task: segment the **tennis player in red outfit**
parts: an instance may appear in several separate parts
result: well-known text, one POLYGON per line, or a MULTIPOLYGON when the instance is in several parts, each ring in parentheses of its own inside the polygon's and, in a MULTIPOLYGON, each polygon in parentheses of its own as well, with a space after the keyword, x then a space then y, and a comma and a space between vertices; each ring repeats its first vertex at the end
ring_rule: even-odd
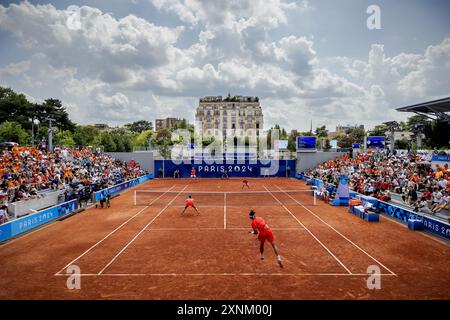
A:
POLYGON ((272 245, 274 251, 276 256, 277 262, 282 269, 283 267, 279 251, 275 243, 275 238, 271 230, 264 220, 264 219, 260 217, 256 217, 256 213, 251 209, 249 216, 252 221, 251 226, 253 230, 249 232, 253 234, 258 234, 258 239, 260 243, 260 247, 261 259, 264 260, 264 244, 266 240, 272 245))
POLYGON ((181 214, 181 215, 185 212, 187 208, 192 207, 197 213, 197 215, 200 214, 196 207, 194 203, 194 200, 190 194, 186 201, 185 207, 181 214))
POLYGON ((244 187, 248 187, 246 188, 250 189, 249 182, 247 179, 244 179, 243 181, 242 190, 244 187))

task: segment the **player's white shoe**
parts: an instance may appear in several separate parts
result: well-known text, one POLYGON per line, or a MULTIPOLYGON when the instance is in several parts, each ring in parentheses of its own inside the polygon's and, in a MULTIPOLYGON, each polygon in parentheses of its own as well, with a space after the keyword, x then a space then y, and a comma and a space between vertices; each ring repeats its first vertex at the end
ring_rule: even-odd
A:
POLYGON ((277 263, 279 264, 280 268, 283 268, 283 263, 282 265, 281 257, 277 257, 277 263))

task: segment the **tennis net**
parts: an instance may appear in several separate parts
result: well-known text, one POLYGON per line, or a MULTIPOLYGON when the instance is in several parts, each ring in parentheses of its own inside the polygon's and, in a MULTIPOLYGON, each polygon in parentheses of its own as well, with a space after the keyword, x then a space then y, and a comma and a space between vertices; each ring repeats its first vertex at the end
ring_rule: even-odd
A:
POLYGON ((278 206, 282 205, 289 206, 294 206, 303 205, 307 206, 316 205, 316 197, 312 190, 295 190, 257 191, 236 191, 224 192, 202 191, 181 191, 143 190, 135 190, 134 199, 135 206, 165 206, 170 202, 170 206, 184 206, 188 197, 191 196, 196 206, 234 206, 238 207, 243 206, 247 207, 266 206, 278 206))

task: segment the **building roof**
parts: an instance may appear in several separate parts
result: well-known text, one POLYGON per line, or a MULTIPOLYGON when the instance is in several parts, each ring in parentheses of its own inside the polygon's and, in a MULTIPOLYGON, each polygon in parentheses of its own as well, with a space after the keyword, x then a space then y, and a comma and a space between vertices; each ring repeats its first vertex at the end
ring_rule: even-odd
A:
POLYGON ((412 112, 417 114, 424 115, 434 120, 446 121, 450 121, 450 97, 445 98, 422 103, 417 104, 409 106, 399 108, 395 109, 400 112, 412 112))

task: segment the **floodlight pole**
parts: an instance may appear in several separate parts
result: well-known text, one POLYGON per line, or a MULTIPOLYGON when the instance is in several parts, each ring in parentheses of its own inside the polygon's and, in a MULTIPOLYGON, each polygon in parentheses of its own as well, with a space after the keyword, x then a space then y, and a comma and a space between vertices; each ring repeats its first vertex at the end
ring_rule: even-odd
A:
POLYGON ((395 139, 395 127, 392 126, 390 129, 390 142, 391 140, 390 149, 392 155, 394 153, 395 139))
POLYGON ((388 126, 390 133, 390 149, 392 155, 394 153, 395 141, 395 130, 399 128, 399 124, 395 121, 390 121, 392 122, 385 122, 384 124, 388 126))
POLYGON ((55 121, 55 119, 50 117, 48 117, 45 119, 49 121, 48 138, 48 148, 47 152, 50 153, 53 151, 53 143, 52 138, 53 140, 53 134, 52 121, 55 121))

